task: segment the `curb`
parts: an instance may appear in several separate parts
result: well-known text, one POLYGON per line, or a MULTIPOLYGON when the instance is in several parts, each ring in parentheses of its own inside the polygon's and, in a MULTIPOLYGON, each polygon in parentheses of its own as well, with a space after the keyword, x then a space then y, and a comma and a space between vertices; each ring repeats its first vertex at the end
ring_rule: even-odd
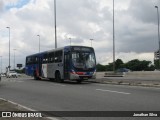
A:
MULTIPOLYGON (((28 111, 38 111, 33 109, 32 109, 28 107, 22 105, 9 100, 3 99, 5 98, 0 98, 0 100, 2 100, 6 102, 10 103, 19 107, 23 109, 26 109, 28 111)), ((51 117, 45 117, 45 119, 52 120, 59 120, 59 119, 51 117)))
POLYGON ((99 82, 103 84, 108 84, 121 85, 125 85, 132 86, 136 86, 149 87, 153 87, 160 88, 160 85, 155 85, 149 84, 135 83, 130 83, 124 82, 126 83, 121 82, 123 83, 115 82, 99 82))
POLYGON ((92 82, 93 83, 107 84, 118 85, 122 85, 135 86, 149 87, 151 87, 160 88, 160 83, 155 83, 157 84, 152 83, 148 83, 147 85, 147 83, 143 83, 143 81, 139 82, 140 81, 125 81, 119 80, 121 81, 115 81, 109 80, 109 81, 101 79, 98 80, 97 78, 97 80, 92 82))

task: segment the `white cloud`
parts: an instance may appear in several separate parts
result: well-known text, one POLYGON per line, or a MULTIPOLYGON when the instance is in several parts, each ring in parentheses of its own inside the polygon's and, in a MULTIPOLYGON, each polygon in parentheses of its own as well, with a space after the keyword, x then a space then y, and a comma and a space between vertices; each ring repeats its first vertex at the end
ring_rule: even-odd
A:
MULTIPOLYGON (((116 59, 122 59, 125 64, 127 62, 134 59, 145 60, 151 61, 153 63, 154 54, 152 53, 140 53, 130 52, 126 53, 120 52, 122 53, 116 53, 116 59)), ((108 52, 109 53, 104 53, 99 55, 98 53, 97 56, 97 63, 101 63, 101 64, 105 65, 109 63, 113 62, 113 58, 112 53, 108 52)))
MULTIPOLYGON (((58 46, 59 47, 70 44, 69 37, 71 37, 72 45, 84 45, 91 46, 90 39, 92 38, 97 57, 97 62, 105 64, 112 62, 112 33, 113 35, 112 26, 112 4, 113 0, 57 0, 57 24, 58 46)), ((25 56, 33 53, 38 52, 38 39, 37 34, 41 35, 41 51, 48 50, 54 48, 54 0, 31 0, 20 8, 16 7, 8 9, 5 9, 7 5, 12 4, 17 4, 17 0, 2 0, 0 3, 0 21, 1 25, 0 30, 0 57, 2 54, 4 61, 4 68, 8 63, 8 31, 5 27, 10 26, 11 30, 11 51, 13 55, 13 49, 16 48, 17 63, 24 63, 25 59, 25 56)), ((138 59, 153 60, 153 52, 158 49, 157 32, 157 23, 155 5, 160 5, 159 0, 154 0, 148 1, 144 0, 138 1, 140 0, 115 0, 115 31, 116 57, 126 61, 137 58, 138 59)))

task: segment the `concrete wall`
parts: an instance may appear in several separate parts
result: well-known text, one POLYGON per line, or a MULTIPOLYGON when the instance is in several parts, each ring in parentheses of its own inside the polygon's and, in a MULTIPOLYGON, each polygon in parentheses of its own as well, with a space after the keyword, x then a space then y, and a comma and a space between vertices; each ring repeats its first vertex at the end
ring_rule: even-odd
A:
MULTIPOLYGON (((125 77, 148 77, 146 76, 150 77, 159 78, 160 80, 160 71, 133 71, 135 72, 131 72, 125 73, 125 77)), ((106 72, 97 72, 96 77, 97 78, 103 78, 106 72)), ((107 71, 107 73, 108 73, 108 72, 107 71)))
POLYGON ((128 76, 146 76, 144 77, 149 76, 159 77, 160 79, 160 71, 135 71, 133 72, 129 72, 125 74, 128 76))

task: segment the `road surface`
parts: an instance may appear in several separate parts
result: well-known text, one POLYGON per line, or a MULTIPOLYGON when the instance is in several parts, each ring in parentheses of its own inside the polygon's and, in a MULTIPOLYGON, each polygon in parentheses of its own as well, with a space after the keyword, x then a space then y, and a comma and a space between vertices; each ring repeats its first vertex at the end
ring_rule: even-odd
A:
MULTIPOLYGON (((2 78, 0 86, 0 98, 7 99, 17 103, 39 111, 160 111, 160 88, 154 88, 140 87, 132 86, 114 85, 102 84, 87 82, 80 84, 73 82, 58 83, 50 81, 45 80, 37 81, 32 78, 26 78, 20 77, 22 78, 2 78)), ((93 118, 96 119, 105 119, 103 118, 93 118)), ((72 118, 64 118, 69 120, 72 118)), ((79 120, 81 118, 74 118, 79 120)), ((109 119, 115 119, 114 117, 109 119)), ((157 119, 156 117, 151 119, 157 119)), ((85 118, 87 120, 90 118, 85 118)), ((122 119, 127 119, 126 117, 122 119)))

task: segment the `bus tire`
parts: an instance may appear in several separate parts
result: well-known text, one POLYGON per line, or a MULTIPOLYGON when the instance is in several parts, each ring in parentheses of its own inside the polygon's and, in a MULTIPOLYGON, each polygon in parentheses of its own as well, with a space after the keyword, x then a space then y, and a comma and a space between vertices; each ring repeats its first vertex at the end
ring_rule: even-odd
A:
POLYGON ((55 79, 53 78, 49 78, 50 81, 55 81, 55 79))
POLYGON ((34 80, 40 80, 40 79, 37 75, 35 70, 34 75, 34 80))
POLYGON ((38 79, 36 75, 34 75, 34 80, 37 80, 38 79))
POLYGON ((80 79, 76 81, 78 82, 76 83, 81 83, 82 81, 82 79, 80 79))
POLYGON ((63 81, 63 79, 61 79, 61 76, 59 71, 58 70, 55 74, 55 78, 56 82, 62 83, 63 81))

